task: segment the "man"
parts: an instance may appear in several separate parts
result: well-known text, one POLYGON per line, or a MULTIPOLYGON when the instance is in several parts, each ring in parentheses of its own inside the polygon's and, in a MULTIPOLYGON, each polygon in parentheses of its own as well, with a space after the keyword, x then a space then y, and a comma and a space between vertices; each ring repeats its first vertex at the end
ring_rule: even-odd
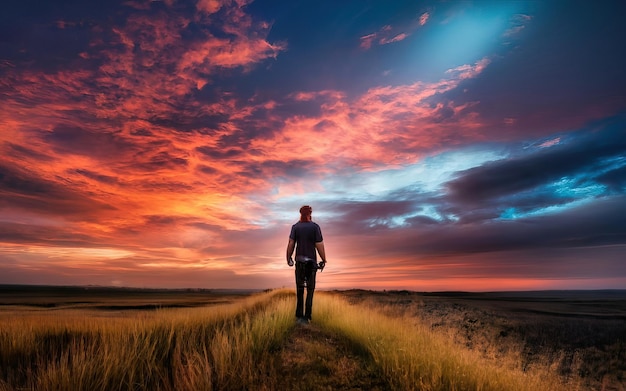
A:
POLYGON ((313 297, 315 286, 316 273, 318 268, 323 269, 326 263, 326 257, 322 234, 319 225, 312 221, 312 208, 307 205, 300 207, 300 221, 292 226, 286 252, 287 264, 292 267, 294 263, 292 257, 294 247, 296 251, 295 274, 297 294, 296 316, 300 323, 307 323, 311 320, 313 297), (317 262, 317 254, 318 252, 322 260, 318 266, 317 262), (305 285, 307 290, 306 303, 304 303, 304 293, 305 285))

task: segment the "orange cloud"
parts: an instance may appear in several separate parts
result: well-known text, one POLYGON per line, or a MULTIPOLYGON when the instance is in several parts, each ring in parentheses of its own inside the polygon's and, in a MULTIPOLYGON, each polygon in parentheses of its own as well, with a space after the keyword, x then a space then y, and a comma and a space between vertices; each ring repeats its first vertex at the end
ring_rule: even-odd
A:
MULTIPOLYGON (((102 283, 148 285, 148 276, 176 275, 170 286, 199 286, 199 275, 217 285, 246 280, 260 288, 259 281, 273 281, 276 266, 268 266, 283 249, 286 239, 283 225, 295 216, 276 216, 274 201, 323 189, 322 180, 344 170, 376 170, 416 163, 427 154, 480 137, 481 122, 472 105, 437 98, 457 88, 462 81, 479 75, 489 63, 487 59, 450 70, 441 81, 374 86, 357 95, 338 90, 296 91, 281 97, 264 98, 258 94, 243 99, 227 88, 211 88, 211 100, 203 96, 222 73, 241 75, 288 50, 285 42, 268 42, 270 24, 253 20, 242 7, 246 2, 198 1, 196 15, 178 15, 174 9, 152 10, 145 4, 134 4, 135 13, 118 25, 93 27, 89 50, 77 55, 75 66, 46 72, 10 67, 3 89, 5 99, 0 110, 0 142, 3 176, 1 236, 15 247, 2 253, 9 258, 28 253, 17 274, 43 267, 57 281, 64 281, 62 275, 76 269, 102 283), (285 111, 287 105, 302 105, 303 110, 285 111), (200 31, 191 38, 187 33, 191 27, 200 31)), ((361 38, 361 48, 405 40, 410 34, 388 26, 361 38)), ((378 278, 407 285, 426 269, 382 267, 378 278)), ((329 270, 324 275, 329 287, 357 281, 355 276, 329 270)), ((336 258, 350 259, 355 250, 346 247, 336 258)), ((363 261, 363 275, 380 260, 363 261)), ((361 283, 377 288, 377 282, 360 276, 361 283)), ((71 26, 70 22, 58 24, 63 30, 71 26)))
MULTIPOLYGON (((190 23, 188 18, 164 13, 149 16, 131 15, 123 25, 111 28, 108 43, 104 38, 108 32, 94 28, 93 52, 79 56, 85 61, 83 69, 38 73, 14 69, 9 72, 10 85, 14 90, 3 105, 0 117, 0 138, 9 163, 12 155, 21 160, 23 170, 15 174, 15 179, 46 190, 48 196, 55 190, 61 199, 48 213, 64 213, 60 223, 72 231, 84 229, 92 235, 93 245, 130 245, 136 237, 128 232, 140 232, 147 243, 158 244, 163 233, 157 233, 154 240, 149 239, 152 228, 144 220, 156 211, 165 216, 203 216, 201 223, 225 228, 244 229, 251 227, 240 214, 245 207, 237 206, 237 185, 252 188, 264 182, 251 177, 234 183, 232 173, 242 169, 238 160, 208 159, 195 148, 211 145, 221 149, 220 140, 240 131, 227 125, 214 129, 201 127, 190 134, 180 130, 188 118, 211 115, 237 118, 233 100, 226 99, 207 105, 189 102, 187 98, 205 84, 216 67, 248 67, 269 57, 274 57, 283 47, 266 42, 262 35, 269 27, 261 23, 261 30, 254 32, 252 22, 238 9, 228 13, 232 17, 224 22, 233 39, 218 39, 208 34, 191 45, 183 44, 181 33, 190 23), (75 222, 68 212, 70 204, 83 216, 75 222), (221 188, 227 183, 234 186, 227 192, 221 188), (118 234, 132 238, 120 242, 118 234), (173 115, 184 120, 174 122, 173 115), (99 64, 97 68, 88 65, 92 62, 99 64)), ((13 202, 26 209, 46 195, 12 196, 13 202)))
POLYGON ((296 160, 303 156, 311 158, 322 166, 326 156, 340 156, 340 160, 347 166, 371 167, 413 163, 422 157, 424 152, 434 147, 444 148, 453 138, 462 143, 464 131, 469 131, 468 137, 475 137, 474 131, 482 125, 468 104, 455 106, 453 102, 432 105, 428 99, 457 87, 459 81, 479 74, 488 62, 480 61, 473 66, 468 66, 451 73, 459 77, 432 83, 418 82, 410 85, 377 87, 369 90, 353 101, 348 102, 345 95, 337 91, 303 92, 291 95, 298 101, 318 101, 322 112, 319 116, 297 116, 286 119, 283 131, 275 138, 254 140, 252 146, 264 152, 263 156, 281 160, 296 160))
POLYGON ((206 41, 200 44, 192 50, 186 52, 183 56, 179 64, 179 69, 184 72, 191 70, 210 73, 213 67, 218 67, 231 68, 253 64, 268 58, 275 58, 279 52, 285 48, 281 44, 273 45, 262 39, 235 41, 214 38, 206 41))

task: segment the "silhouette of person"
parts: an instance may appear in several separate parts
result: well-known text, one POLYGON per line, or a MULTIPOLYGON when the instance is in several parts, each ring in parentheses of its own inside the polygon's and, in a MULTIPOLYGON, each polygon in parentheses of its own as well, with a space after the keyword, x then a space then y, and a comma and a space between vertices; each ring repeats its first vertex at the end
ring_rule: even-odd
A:
POLYGON ((323 239, 321 229, 319 225, 312 221, 312 208, 307 205, 300 207, 300 220, 291 227, 286 253, 287 262, 289 266, 293 266, 294 262, 292 256, 295 248, 296 254, 295 273, 297 300, 295 315, 300 323, 307 323, 311 320, 313 299, 315 287, 317 269, 323 269, 326 263, 326 257, 323 239), (322 260, 318 265, 317 261, 317 254, 318 252, 322 260), (304 294, 305 286, 307 292, 305 304, 304 300, 304 294))

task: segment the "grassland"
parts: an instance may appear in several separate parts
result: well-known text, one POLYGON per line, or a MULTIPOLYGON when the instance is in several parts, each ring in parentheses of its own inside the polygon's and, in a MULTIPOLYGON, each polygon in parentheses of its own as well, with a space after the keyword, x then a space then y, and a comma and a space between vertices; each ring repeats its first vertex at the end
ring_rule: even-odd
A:
POLYGON ((90 289, 18 289, 18 287, 0 289, 0 390, 21 390, 345 390, 623 390, 625 329, 624 324, 625 298, 603 299, 588 307, 586 302, 539 297, 532 300, 498 297, 419 294, 411 292, 379 292, 359 291, 321 292, 316 298, 313 324, 297 325, 293 316, 294 292, 286 289, 263 292, 165 291, 90 289), (580 343, 591 331, 596 351, 582 349, 580 343))
POLYGON ((451 292, 445 293, 420 293, 404 291, 380 292, 352 290, 341 292, 341 296, 356 305, 375 306, 391 317, 406 319, 415 319, 440 335, 445 335, 458 346, 464 346, 488 360, 502 363, 507 362, 527 372, 541 367, 558 376, 571 387, 585 390, 626 391, 626 291, 559 291, 468 293, 451 292))

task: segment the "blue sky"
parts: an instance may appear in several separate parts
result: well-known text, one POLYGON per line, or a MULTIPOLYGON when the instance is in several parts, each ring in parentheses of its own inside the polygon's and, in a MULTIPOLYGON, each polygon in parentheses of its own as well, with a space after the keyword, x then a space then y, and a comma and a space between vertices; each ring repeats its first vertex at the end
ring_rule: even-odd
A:
POLYGON ((283 259, 288 234, 302 204, 313 205, 313 217, 322 227, 330 263, 320 279, 320 288, 451 290, 599 289, 625 287, 626 212, 626 60, 622 42, 624 5, 620 2, 544 1, 331 1, 165 0, 161 1, 7 2, 0 18, 0 283, 81 285, 88 284, 150 287, 263 288, 292 285, 293 275, 283 259))

